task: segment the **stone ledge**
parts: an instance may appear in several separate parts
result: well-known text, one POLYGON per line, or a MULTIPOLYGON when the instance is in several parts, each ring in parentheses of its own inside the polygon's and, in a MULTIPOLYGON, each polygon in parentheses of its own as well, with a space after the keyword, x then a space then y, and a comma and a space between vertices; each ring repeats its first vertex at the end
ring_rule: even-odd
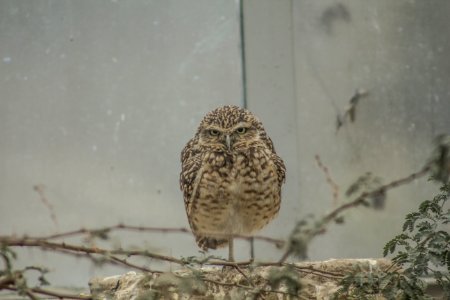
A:
MULTIPOLYGON (((256 289, 270 289, 267 280, 270 273, 281 268, 276 266, 263 266, 250 269, 242 267, 242 271, 245 276, 233 268, 211 267, 204 267, 195 271, 188 269, 181 269, 176 271, 159 274, 147 274, 131 272, 122 275, 100 278, 93 278, 89 283, 92 295, 97 299, 129 300, 134 299, 160 299, 154 296, 160 295, 162 299, 243 299, 254 294, 256 289), (253 290, 249 287, 249 278, 255 286, 253 290), (204 280, 200 280, 199 273, 204 280)), ((340 287, 336 284, 340 278, 334 275, 350 272, 358 265, 368 272, 387 269, 391 261, 384 259, 332 259, 325 261, 296 263, 299 283, 303 286, 300 295, 306 299, 328 299, 340 287)), ((267 299, 286 299, 287 287, 281 284, 278 289, 279 293, 272 292, 265 294, 267 299)))

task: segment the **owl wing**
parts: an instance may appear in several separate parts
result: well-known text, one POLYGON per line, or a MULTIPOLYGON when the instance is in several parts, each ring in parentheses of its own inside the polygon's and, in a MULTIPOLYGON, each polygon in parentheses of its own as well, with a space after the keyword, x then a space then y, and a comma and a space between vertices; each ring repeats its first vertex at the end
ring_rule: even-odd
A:
POLYGON ((280 188, 281 191, 281 185, 285 182, 285 178, 286 168, 282 159, 274 152, 273 153, 272 158, 276 167, 277 171, 276 169, 278 180, 278 185, 280 188))
POLYGON ((180 175, 180 189, 182 190, 185 204, 185 207, 188 214, 189 215, 190 206, 195 185, 195 180, 197 177, 200 170, 201 164, 201 154, 195 147, 196 141, 193 139, 188 142, 181 154, 181 158, 182 168, 180 175))
POLYGON ((281 186, 285 181, 286 168, 284 163, 282 159, 278 156, 275 150, 272 140, 267 136, 266 137, 267 141, 266 142, 268 146, 271 150, 272 151, 271 158, 275 165, 278 179, 278 184, 281 189, 281 186))

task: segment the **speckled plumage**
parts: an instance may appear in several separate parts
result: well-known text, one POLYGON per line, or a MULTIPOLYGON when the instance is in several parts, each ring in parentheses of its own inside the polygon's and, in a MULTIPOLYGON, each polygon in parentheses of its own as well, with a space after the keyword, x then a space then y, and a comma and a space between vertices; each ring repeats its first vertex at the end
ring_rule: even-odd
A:
POLYGON ((229 240, 227 236, 250 234, 263 227, 276 216, 280 208, 281 194, 281 187, 285 177, 285 167, 283 161, 276 153, 271 139, 267 136, 262 124, 252 113, 245 109, 234 106, 222 106, 208 113, 201 122, 194 137, 187 144, 181 154, 182 170, 180 176, 180 186, 184 196, 185 206, 190 226, 196 237, 197 244, 204 249, 225 246, 229 240))

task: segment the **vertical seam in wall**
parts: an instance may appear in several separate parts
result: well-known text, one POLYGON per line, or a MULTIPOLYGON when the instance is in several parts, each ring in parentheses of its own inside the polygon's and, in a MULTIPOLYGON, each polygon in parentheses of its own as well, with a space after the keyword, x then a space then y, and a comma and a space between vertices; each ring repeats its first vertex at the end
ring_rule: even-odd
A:
POLYGON ((240 40, 240 47, 241 65, 241 69, 242 91, 242 106, 247 109, 247 83, 246 64, 245 41, 244 15, 244 3, 243 5, 244 0, 239 0, 239 18, 240 40))
MULTIPOLYGON (((292 69, 293 93, 294 100, 293 103, 295 110, 295 117, 294 115, 295 123, 295 133, 296 147, 295 151, 297 158, 300 158, 299 150, 301 145, 300 144, 299 134, 298 108, 298 101, 299 101, 298 97, 297 74, 297 60, 295 40, 295 22, 294 5, 294 1, 290 0, 290 15, 291 29, 290 27, 291 35, 291 52, 293 64, 292 69)), ((301 173, 301 164, 297 162, 297 173, 299 177, 301 173)))

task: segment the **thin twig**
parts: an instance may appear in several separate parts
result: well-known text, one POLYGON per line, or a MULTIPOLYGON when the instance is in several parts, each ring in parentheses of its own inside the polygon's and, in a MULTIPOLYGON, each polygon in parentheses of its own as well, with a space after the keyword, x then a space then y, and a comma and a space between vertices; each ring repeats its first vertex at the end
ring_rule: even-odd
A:
POLYGON ((328 167, 325 166, 322 162, 319 155, 315 155, 315 159, 319 168, 322 170, 325 175, 327 183, 329 184, 332 190, 333 200, 333 207, 337 206, 339 197, 339 187, 333 179, 329 171, 328 167))
POLYGON ((4 287, 14 283, 14 278, 11 276, 8 275, 0 277, 0 290, 4 287))
MULTIPOLYGON (((241 288, 248 290, 253 290, 255 286, 254 285, 250 286, 246 286, 241 284, 229 282, 222 282, 211 279, 205 278, 200 279, 205 282, 208 282, 217 285, 232 287, 236 287, 241 288)), ((281 295, 298 296, 287 292, 276 290, 270 290, 263 288, 259 291, 266 293, 283 294, 281 295)))
POLYGON ((40 184, 33 186, 33 190, 36 191, 39 196, 40 201, 41 201, 48 210, 51 218, 56 227, 58 227, 58 222, 54 209, 53 205, 49 202, 45 194, 44 189, 45 191, 45 187, 43 184, 40 184))
POLYGON ((96 229, 89 229, 83 228, 76 230, 64 232, 46 236, 38 237, 37 239, 47 240, 65 238, 88 234, 90 235, 94 235, 100 232, 104 232, 106 233, 111 232, 117 230, 134 231, 143 232, 149 232, 172 233, 191 233, 191 231, 185 228, 171 228, 153 227, 149 227, 133 226, 121 224, 116 224, 118 225, 109 226, 96 229))
POLYGON ((235 265, 234 267, 247 281, 252 287, 255 287, 254 283, 252 281, 244 272, 238 265, 235 265))
POLYGON ((236 262, 231 262, 224 260, 225 261, 214 260, 210 260, 212 261, 207 261, 202 264, 204 265, 208 265, 213 266, 217 265, 218 266, 226 266, 233 267, 235 268, 237 266, 247 266, 253 264, 253 261, 249 260, 248 261, 236 262))
POLYGON ((138 270, 149 273, 158 273, 160 274, 164 272, 160 271, 154 270, 133 264, 128 262, 124 259, 119 258, 115 256, 110 256, 110 259, 119 263, 119 264, 127 266, 132 268, 138 270))
POLYGON ((35 300, 39 300, 39 298, 35 295, 34 294, 30 289, 26 289, 25 292, 25 293, 30 299, 35 300))
POLYGON ((345 275, 338 273, 336 273, 319 269, 317 269, 311 266, 304 266, 306 267, 296 266, 295 264, 293 265, 296 270, 310 274, 317 275, 323 277, 333 278, 333 279, 337 278, 341 278, 345 275), (305 272, 305 270, 309 271, 310 272, 305 272))

